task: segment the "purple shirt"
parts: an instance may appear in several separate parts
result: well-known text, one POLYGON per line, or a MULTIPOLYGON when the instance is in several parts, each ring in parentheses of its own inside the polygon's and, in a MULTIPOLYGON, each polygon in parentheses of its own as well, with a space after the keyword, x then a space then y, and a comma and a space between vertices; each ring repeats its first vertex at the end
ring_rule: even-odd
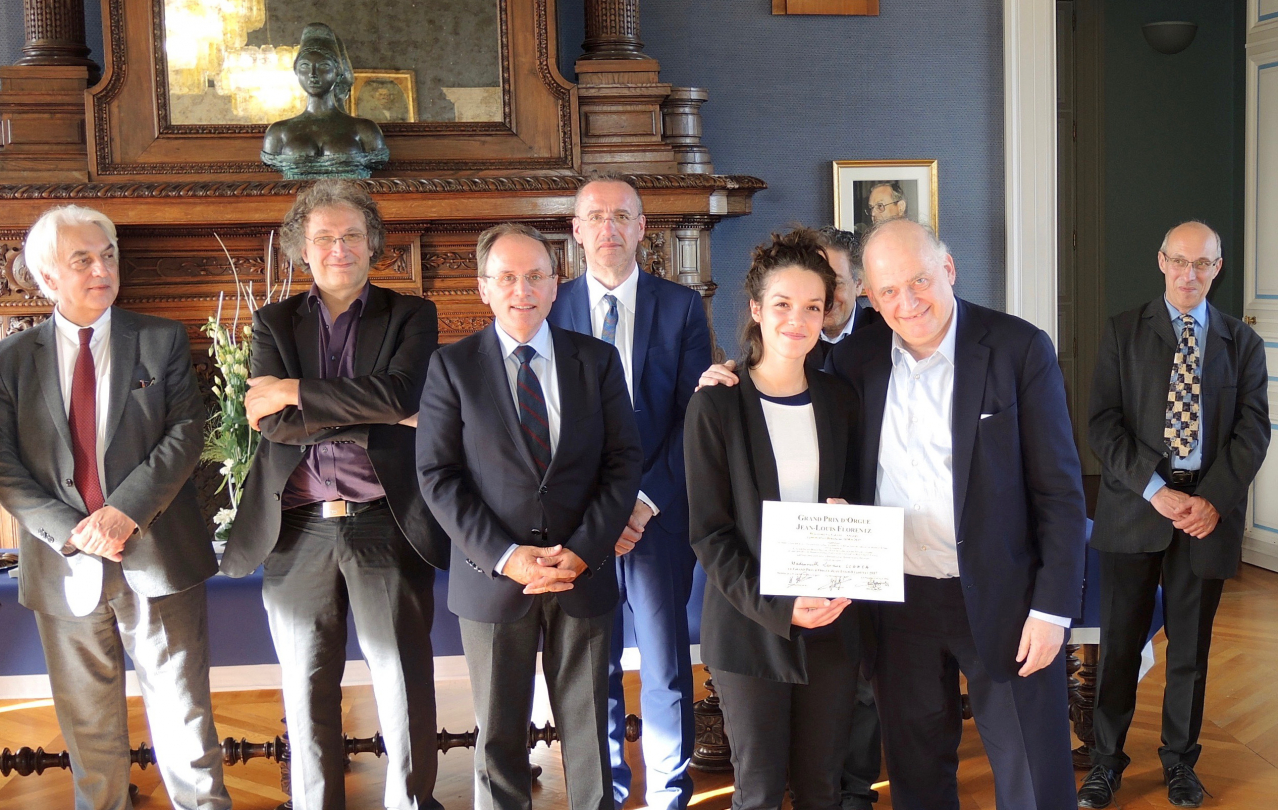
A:
MULTIPOLYGON (((318 502, 338 500, 366 503, 386 496, 364 447, 352 441, 336 440, 312 445, 287 482, 282 498, 282 509, 290 509, 318 502)), ((318 344, 320 363, 320 379, 354 378, 354 362, 358 323, 368 299, 369 287, 367 282, 359 297, 342 313, 334 319, 320 296, 318 287, 313 284, 308 295, 309 308, 319 307, 321 316, 318 344)))

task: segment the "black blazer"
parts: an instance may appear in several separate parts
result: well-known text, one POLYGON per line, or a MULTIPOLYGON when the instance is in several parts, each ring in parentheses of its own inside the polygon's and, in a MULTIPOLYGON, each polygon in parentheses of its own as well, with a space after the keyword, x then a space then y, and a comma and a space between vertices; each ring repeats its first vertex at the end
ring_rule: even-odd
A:
MULTIPOLYGON (((1104 466, 1091 543, 1101 551, 1135 553, 1166 550, 1173 537, 1173 524, 1144 499, 1143 492, 1155 470, 1170 481, 1169 451, 1163 435, 1170 374, 1178 340, 1162 297, 1110 319, 1099 349, 1090 408, 1089 442, 1104 466)), ((1195 493, 1212 503, 1221 516, 1214 533, 1200 540, 1191 538, 1191 564, 1195 573, 1204 578, 1228 578, 1235 575, 1240 561, 1248 488, 1264 459, 1270 436, 1265 348, 1255 330, 1209 304, 1208 326, 1202 368, 1201 424, 1204 432, 1201 479, 1195 493)))
POLYGON ((832 343, 820 338, 806 357, 805 362, 811 370, 821 370, 834 346, 866 327, 882 320, 882 316, 874 308, 862 306, 857 300, 853 317, 853 327, 851 331, 838 341, 832 343))
MULTIPOLYGON (((952 420, 954 504, 958 562, 970 627, 981 659, 996 682, 1016 677, 1015 657, 1029 609, 1067 618, 1081 616, 1086 520, 1079 459, 1073 439, 1063 381, 1052 342, 1044 332, 1022 319, 958 299, 952 420)), ((881 431, 891 373, 892 330, 882 320, 840 343, 831 354, 826 368, 851 384, 858 397, 862 415, 859 425, 861 502, 874 503, 881 431)), ((873 666, 873 650, 867 648, 867 667, 873 666)))
POLYGON ((561 410, 559 440, 550 466, 542 478, 523 438, 495 327, 491 325, 457 343, 440 349, 433 360, 422 395, 417 438, 417 469, 422 495, 452 540, 453 565, 449 585, 448 609, 462 618, 491 623, 514 622, 526 614, 533 601, 516 582, 493 572, 511 544, 548 547, 562 543, 589 566, 570 590, 556 595, 565 613, 584 619, 612 611, 618 600, 613 548, 632 511, 639 488, 643 454, 620 359, 614 347, 592 337, 551 326, 561 410))
MULTIPOLYGON (((763 500, 780 500, 776 462, 759 395, 747 371, 742 371, 739 385, 704 387, 692 397, 685 421, 685 461, 689 486, 691 544, 707 575, 702 617, 701 656, 708 667, 786 683, 808 683, 806 649, 800 628, 791 624, 794 597, 764 596, 759 592, 759 564, 763 500)), ((834 496, 857 502, 856 454, 852 448, 858 416, 851 389, 826 373, 807 371, 820 449, 818 495, 821 503, 834 496)), ((853 603, 833 624, 853 659, 859 655, 858 604, 853 603)))
POLYGON ((262 442, 257 449, 222 561, 222 572, 235 577, 247 575, 263 562, 277 543, 281 517, 280 501, 286 483, 311 445, 338 438, 352 440, 365 447, 401 532, 422 558, 439 569, 448 567, 448 546, 431 518, 414 480, 414 429, 397 423, 414 414, 430 359, 438 344, 436 309, 431 301, 372 286, 358 326, 353 378, 320 379, 318 340, 321 314, 318 306, 310 307, 307 291, 258 310, 253 316, 252 375, 299 379, 303 408, 288 407, 261 420, 262 442))

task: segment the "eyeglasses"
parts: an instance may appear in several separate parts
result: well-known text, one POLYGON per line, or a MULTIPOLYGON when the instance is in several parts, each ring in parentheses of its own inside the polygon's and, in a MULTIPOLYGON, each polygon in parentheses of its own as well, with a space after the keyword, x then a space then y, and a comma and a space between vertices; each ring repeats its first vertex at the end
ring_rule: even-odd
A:
POLYGON ((881 214, 889 207, 899 204, 903 198, 884 203, 873 204, 867 206, 867 213, 872 214, 876 213, 881 214))
POLYGON ((530 286, 537 287, 554 278, 554 275, 548 275, 538 272, 531 272, 526 274, 505 273, 497 275, 486 275, 480 276, 495 282, 499 287, 506 288, 514 287, 521 280, 526 281, 530 286))
POLYGON ((638 220, 638 216, 624 211, 619 211, 609 215, 597 212, 593 212, 583 217, 578 218, 594 226, 598 226, 602 225, 606 222, 610 221, 619 226, 625 226, 638 220))
POLYGON ((368 238, 366 233, 358 232, 352 232, 337 237, 325 235, 314 238, 304 237, 318 248, 326 251, 332 249, 337 242, 342 242, 348 249, 357 249, 366 243, 368 238))
POLYGON ((1199 259, 1195 261, 1191 261, 1182 257, 1169 255, 1165 252, 1159 251, 1165 259, 1176 271, 1183 272, 1192 266, 1195 271, 1200 273, 1208 270, 1215 266, 1221 259, 1199 259))

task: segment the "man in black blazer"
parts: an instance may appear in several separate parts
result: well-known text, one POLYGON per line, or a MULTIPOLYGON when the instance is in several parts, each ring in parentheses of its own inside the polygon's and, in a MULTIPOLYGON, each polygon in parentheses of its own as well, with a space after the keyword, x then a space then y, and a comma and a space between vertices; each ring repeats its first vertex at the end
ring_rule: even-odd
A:
POLYGON ((439 808, 433 796, 438 756, 432 741, 436 732, 431 643, 434 569, 447 567, 447 551, 414 484, 413 418, 430 357, 438 342, 434 304, 368 283, 369 269, 384 248, 385 234, 375 201, 353 181, 324 180, 300 194, 281 228, 285 251, 308 265, 315 282, 310 290, 258 310, 254 315, 250 389, 245 404, 250 424, 262 433, 222 561, 223 573, 243 577, 265 562, 263 596, 281 670, 290 741, 294 807, 305 810, 339 807, 344 803, 341 695, 348 610, 353 611, 362 651, 370 668, 388 760, 385 808, 439 808))
POLYGON ((860 262, 860 238, 856 233, 839 229, 833 226, 825 226, 818 231, 823 253, 836 274, 837 284, 833 304, 826 314, 821 335, 807 357, 807 363, 810 368, 821 369, 833 347, 856 331, 882 319, 874 309, 862 306, 859 299, 863 291, 863 272, 860 262))
POLYGON ((570 804, 579 810, 613 810, 613 794, 607 742, 608 662, 614 609, 619 598, 613 547, 630 517, 640 485, 643 454, 620 359, 614 347, 592 337, 551 326, 545 321, 557 293, 554 254, 545 237, 528 226, 507 223, 485 231, 476 244, 480 298, 492 309, 497 322, 436 354, 422 394, 417 441, 418 471, 422 494, 453 542, 448 608, 458 615, 479 728, 475 759, 475 806, 484 810, 517 810, 531 806, 527 737, 539 640, 552 709, 559 729, 570 804))
POLYGON ((833 350, 826 367, 852 384, 860 399, 862 502, 905 507, 905 602, 880 604, 874 621, 877 647, 865 650, 873 673, 894 807, 909 810, 958 810, 957 750, 962 731, 958 674, 965 674, 974 714, 992 766, 999 807, 1069 810, 1075 806, 1062 646, 1066 626, 1081 610, 1085 517, 1079 461, 1072 438, 1062 379, 1049 336, 1025 321, 954 297, 955 264, 942 243, 925 226, 902 219, 878 225, 864 241, 865 289, 884 321, 861 330, 833 350))
POLYGON ((1265 348, 1255 330, 1207 303, 1206 296, 1221 267, 1220 236, 1201 222, 1186 222, 1168 231, 1157 257, 1167 288, 1159 299, 1110 319, 1098 355, 1090 412, 1089 440, 1104 467, 1091 542, 1100 552, 1101 642, 1094 724, 1093 768, 1079 791, 1079 805, 1094 808, 1108 807, 1130 758, 1122 751, 1135 706, 1140 656, 1161 580, 1167 645, 1167 679, 1163 703, 1161 761, 1172 805, 1198 807, 1204 794, 1196 773, 1211 627, 1225 581, 1236 574, 1240 559, 1248 489, 1264 459, 1270 436, 1265 348))

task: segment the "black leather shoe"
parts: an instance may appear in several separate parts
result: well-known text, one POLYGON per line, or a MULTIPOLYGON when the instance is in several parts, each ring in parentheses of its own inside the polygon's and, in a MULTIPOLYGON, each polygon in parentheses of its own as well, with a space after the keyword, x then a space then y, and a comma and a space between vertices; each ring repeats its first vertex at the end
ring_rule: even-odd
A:
POLYGON ((1104 808, 1109 807, 1113 800, 1113 794, 1120 786, 1122 777, 1121 773, 1116 772, 1101 765, 1095 765, 1084 780, 1078 791, 1078 808, 1104 808))
POLYGON ((1183 763, 1179 763, 1168 769, 1164 769, 1164 781, 1168 788, 1168 799, 1172 806, 1197 808, 1202 805, 1205 790, 1192 767, 1183 763))

